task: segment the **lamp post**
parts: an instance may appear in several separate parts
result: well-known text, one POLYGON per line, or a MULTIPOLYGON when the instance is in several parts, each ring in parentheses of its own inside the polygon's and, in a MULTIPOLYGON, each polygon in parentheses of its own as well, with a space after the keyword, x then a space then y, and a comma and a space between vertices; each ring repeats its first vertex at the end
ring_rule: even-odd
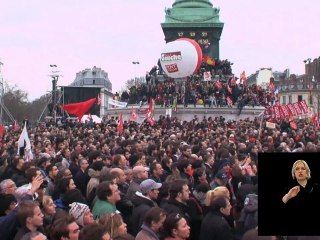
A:
POLYGON ((62 75, 59 75, 60 71, 57 69, 57 65, 53 64, 51 65, 50 66, 51 70, 51 74, 50 75, 52 79, 52 117, 54 118, 54 122, 56 123, 57 113, 56 104, 57 106, 57 84, 58 78, 62 75))
MULTIPOLYGON (((140 65, 140 62, 138 61, 132 61, 133 66, 134 65, 138 65, 136 66, 140 65)), ((137 84, 137 78, 136 73, 134 77, 135 87, 137 84)))

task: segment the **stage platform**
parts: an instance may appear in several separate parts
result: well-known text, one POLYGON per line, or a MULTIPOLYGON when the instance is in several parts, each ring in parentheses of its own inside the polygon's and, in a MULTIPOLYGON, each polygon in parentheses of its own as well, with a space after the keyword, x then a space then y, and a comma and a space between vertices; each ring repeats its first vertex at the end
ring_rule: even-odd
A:
MULTIPOLYGON (((259 116, 263 112, 265 108, 260 106, 254 107, 250 107, 248 106, 244 107, 240 115, 239 114, 239 110, 235 107, 230 108, 226 107, 205 107, 197 105, 196 107, 190 105, 187 107, 183 107, 183 105, 177 105, 177 111, 171 110, 172 117, 176 117, 180 120, 191 121, 196 114, 199 119, 202 119, 204 116, 209 117, 217 117, 222 116, 226 119, 237 120, 249 118, 251 120, 259 116)), ((108 109, 105 110, 105 115, 118 117, 121 112, 123 115, 123 119, 127 121, 130 117, 133 108, 139 116, 137 122, 142 122, 146 115, 142 113, 146 110, 147 106, 141 107, 139 112, 139 105, 130 105, 126 108, 108 109)), ((155 106, 154 117, 157 121, 160 115, 166 115, 171 108, 167 108, 159 106, 155 106)))

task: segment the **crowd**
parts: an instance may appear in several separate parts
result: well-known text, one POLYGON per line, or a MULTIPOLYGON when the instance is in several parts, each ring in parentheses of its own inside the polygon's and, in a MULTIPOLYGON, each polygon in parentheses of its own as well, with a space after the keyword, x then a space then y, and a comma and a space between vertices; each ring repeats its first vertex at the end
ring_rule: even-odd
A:
POLYGON ((166 107, 172 107, 178 104, 187 107, 192 104, 195 108, 198 105, 212 107, 222 107, 226 106, 230 107, 235 106, 242 108, 247 105, 250 106, 270 106, 275 100, 273 92, 263 89, 259 86, 253 85, 249 86, 246 82, 240 81, 232 75, 231 67, 228 61, 222 62, 213 66, 204 63, 197 73, 186 78, 185 80, 179 81, 166 77, 164 77, 164 81, 158 81, 159 76, 154 70, 152 75, 148 74, 146 78, 148 80, 143 84, 138 84, 131 86, 129 90, 122 93, 121 96, 117 96, 117 99, 132 104, 138 104, 141 102, 147 102, 150 98, 154 99, 156 104, 166 107), (209 72, 212 77, 211 81, 204 81, 204 73, 209 72))
MULTIPOLYGON (((287 121, 278 122, 275 129, 266 128, 258 119, 252 120, 227 121, 222 117, 200 119, 196 117, 189 122, 162 116, 153 127, 147 123, 125 122, 123 134, 117 134, 117 122, 115 118, 104 119, 103 123, 86 125, 71 121, 59 126, 48 123, 33 127, 29 126, 28 130, 34 157, 27 161, 21 156, 17 155, 17 141, 20 133, 9 129, 2 138, 0 152, 1 157, 0 166, 0 240, 38 239, 61 240, 66 239, 79 240, 137 239, 135 240, 212 239, 230 240, 235 239, 257 239, 258 211, 257 179, 258 175, 258 152, 320 152, 320 132, 307 120, 299 120, 297 130, 292 129, 287 121)), ((277 239, 271 236, 264 239, 277 239)))

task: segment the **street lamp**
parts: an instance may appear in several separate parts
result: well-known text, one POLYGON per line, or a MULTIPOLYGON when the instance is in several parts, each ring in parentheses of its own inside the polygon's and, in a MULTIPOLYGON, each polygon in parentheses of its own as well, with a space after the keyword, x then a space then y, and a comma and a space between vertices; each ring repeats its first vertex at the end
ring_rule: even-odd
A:
MULTIPOLYGON (((132 64, 135 65, 140 65, 140 62, 138 61, 132 61, 132 64)), ((137 78, 136 73, 134 77, 135 87, 137 84, 137 78)))
POLYGON ((52 80, 52 115, 54 119, 55 124, 56 123, 57 111, 56 107, 57 103, 57 84, 58 78, 62 75, 58 74, 61 72, 57 69, 57 65, 55 64, 51 64, 49 65, 51 69, 51 74, 48 76, 51 76, 52 80))
POLYGON ((308 58, 303 61, 305 64, 310 64, 311 62, 311 58, 308 58))

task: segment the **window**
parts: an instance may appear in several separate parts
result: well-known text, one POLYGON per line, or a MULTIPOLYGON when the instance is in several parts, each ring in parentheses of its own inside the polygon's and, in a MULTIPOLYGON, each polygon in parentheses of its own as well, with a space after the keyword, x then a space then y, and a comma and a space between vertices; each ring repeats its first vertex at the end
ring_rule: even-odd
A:
POLYGON ((313 105, 313 99, 312 95, 310 95, 309 100, 309 104, 312 105, 313 105))
POLYGON ((298 102, 301 102, 303 100, 303 96, 302 95, 298 95, 298 102))
POLYGON ((293 96, 289 95, 289 103, 292 103, 292 97, 293 96))
POLYGON ((94 81, 93 79, 92 84, 95 85, 95 80, 94 81))
POLYGON ((286 96, 282 96, 282 104, 285 105, 286 103, 286 96))

